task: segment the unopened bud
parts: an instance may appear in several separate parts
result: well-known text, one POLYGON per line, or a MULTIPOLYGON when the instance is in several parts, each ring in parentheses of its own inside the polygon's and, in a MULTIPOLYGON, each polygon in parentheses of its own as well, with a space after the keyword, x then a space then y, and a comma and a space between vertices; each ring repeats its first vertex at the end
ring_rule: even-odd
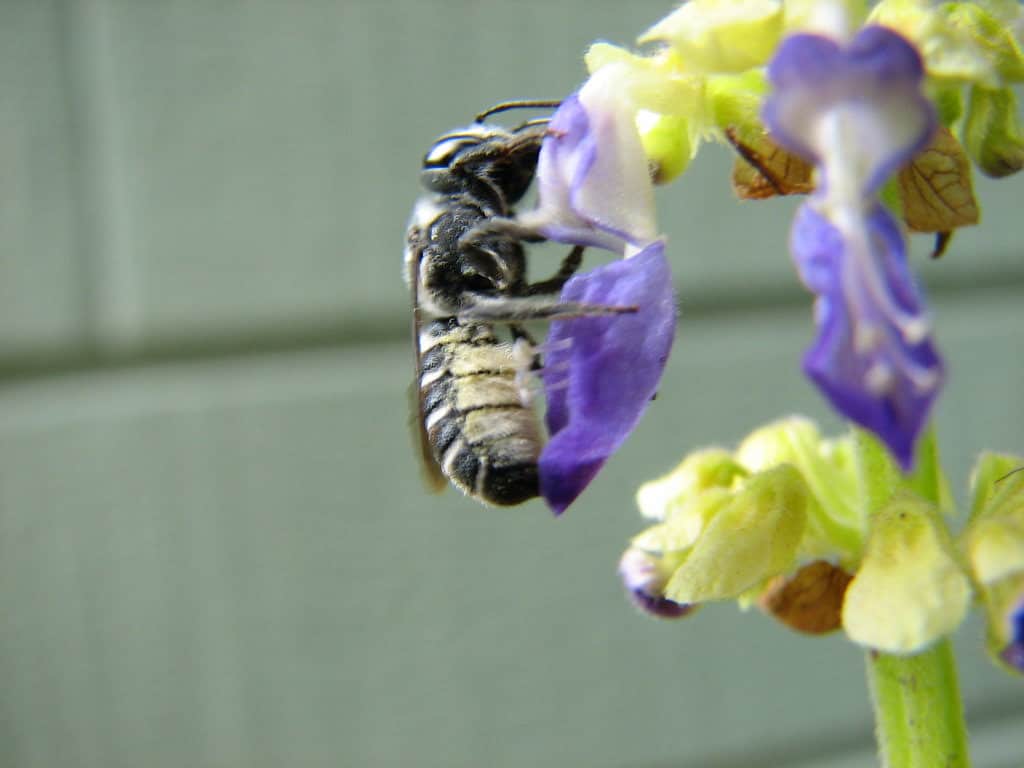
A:
POLYGON ((622 556, 619 566, 619 572, 631 601, 643 611, 656 617, 665 619, 682 618, 696 609, 695 605, 677 603, 665 597, 663 591, 668 575, 664 573, 660 557, 631 546, 622 556))
POLYGON ((726 450, 712 448, 698 451, 689 455, 674 469, 666 475, 641 485, 636 494, 636 501, 642 515, 648 519, 665 520, 673 509, 688 502, 697 495, 712 488, 729 488, 737 477, 742 477, 747 473, 726 450))
POLYGON ((865 552, 860 568, 848 588, 843 607, 843 625, 850 638, 860 644, 889 653, 916 653, 956 628, 966 615, 971 595, 969 579, 961 569, 947 530, 932 505, 910 492, 898 492, 890 502, 873 515, 865 552))
POLYGON ((1024 168, 1024 133, 1018 119, 1015 97, 1011 89, 988 89, 976 86, 972 88, 963 133, 964 143, 972 159, 985 174, 997 178, 1010 175, 1024 168))
POLYGON ((652 180, 657 184, 665 184, 673 180, 685 170, 693 155, 693 144, 690 134, 690 119, 680 116, 664 115, 641 110, 637 116, 637 126, 640 134, 642 146, 650 164, 652 180))

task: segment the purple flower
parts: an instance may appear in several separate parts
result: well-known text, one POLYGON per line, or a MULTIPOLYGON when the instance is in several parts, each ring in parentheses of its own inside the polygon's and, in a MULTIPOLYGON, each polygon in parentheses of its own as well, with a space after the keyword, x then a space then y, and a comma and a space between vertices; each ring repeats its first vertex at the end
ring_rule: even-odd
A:
POLYGON ((633 430, 656 390, 674 337, 675 308, 671 276, 661 240, 653 242, 635 256, 608 264, 573 278, 563 288, 562 299, 567 302, 638 307, 636 313, 607 316, 590 316, 553 321, 548 338, 544 377, 547 406, 546 421, 551 438, 539 457, 541 495, 558 515, 586 488, 603 464, 633 430))
POLYGON ((815 308, 819 336, 804 358, 804 370, 839 412, 880 436, 904 468, 912 465, 914 442, 924 424, 942 378, 942 365, 922 318, 924 306, 914 289, 898 224, 878 203, 866 218, 863 231, 844 238, 835 225, 808 204, 797 211, 791 235, 791 249, 803 282, 818 295, 815 308), (857 270, 865 262, 868 269, 857 270))
POLYGON ((625 100, 620 87, 621 73, 617 66, 608 66, 595 73, 579 91, 566 99, 551 119, 538 161, 537 174, 539 206, 519 216, 519 223, 554 241, 604 248, 618 253, 635 252, 656 239, 653 190, 648 163, 635 123, 635 109, 625 100))
POLYGON ((561 301, 636 308, 634 313, 577 317, 553 322, 547 339, 544 378, 547 403, 546 419, 550 438, 539 459, 540 493, 557 515, 575 500, 635 427, 658 385, 674 335, 675 311, 672 281, 662 241, 656 239, 653 187, 649 167, 636 126, 636 110, 628 96, 628 72, 615 64, 600 68, 578 92, 565 100, 551 119, 537 166, 538 208, 518 215, 518 224, 554 241, 602 248, 629 257, 571 278, 562 289, 561 301))
POLYGON ((815 163, 820 177, 817 189, 797 213, 791 235, 791 251, 804 284, 816 294, 817 340, 804 357, 804 369, 840 413, 881 437, 905 470, 912 465, 914 446, 942 384, 943 366, 932 342, 930 324, 908 265, 904 238, 894 218, 877 202, 877 193, 888 178, 927 144, 936 125, 934 109, 922 93, 923 66, 917 51, 903 38, 885 27, 871 26, 862 29, 845 48, 829 38, 808 34, 794 35, 783 42, 767 71, 774 90, 764 106, 764 117, 776 141, 815 163))

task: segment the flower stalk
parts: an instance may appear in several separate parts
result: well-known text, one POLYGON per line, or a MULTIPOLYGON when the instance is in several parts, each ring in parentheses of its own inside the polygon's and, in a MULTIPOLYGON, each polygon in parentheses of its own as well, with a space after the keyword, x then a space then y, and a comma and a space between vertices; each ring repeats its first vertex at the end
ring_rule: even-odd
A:
POLYGON ((876 734, 880 763, 883 768, 968 768, 970 764, 967 735, 951 642, 946 638, 919 654, 904 656, 870 651, 866 653, 867 674, 876 725, 876 734))
MULTIPOLYGON (((955 659, 949 637, 944 637, 925 651, 908 656, 871 650, 866 651, 867 675, 875 721, 875 731, 880 763, 883 768, 929 768, 933 766, 948 768, 968 768, 970 764, 967 734, 958 682, 955 659)), ((916 470, 911 481, 915 491, 938 507, 942 505, 944 493, 933 427, 925 432, 918 449, 916 470)), ((862 468, 874 464, 881 446, 866 433, 859 432, 857 443, 862 468)), ((877 498, 887 493, 888 479, 869 480, 870 493, 877 498)))

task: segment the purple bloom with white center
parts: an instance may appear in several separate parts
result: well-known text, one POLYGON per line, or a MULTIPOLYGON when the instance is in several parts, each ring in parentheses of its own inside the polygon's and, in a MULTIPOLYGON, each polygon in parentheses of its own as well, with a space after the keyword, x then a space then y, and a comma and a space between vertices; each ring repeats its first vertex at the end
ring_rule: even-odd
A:
POLYGON ((561 290, 562 302, 637 308, 631 313, 570 318, 552 322, 546 344, 544 379, 549 439, 538 461, 541 495, 558 515, 581 494, 613 452, 625 441, 656 392, 674 336, 675 306, 670 270, 664 255, 664 242, 656 238, 653 190, 649 167, 636 126, 636 111, 622 90, 624 71, 614 64, 595 73, 579 91, 565 100, 551 119, 537 164, 538 208, 519 214, 517 223, 553 241, 603 248, 628 257, 571 278, 561 290))
POLYGON ((540 154, 536 173, 539 203, 535 210, 520 214, 519 222, 553 241, 598 247, 620 253, 635 252, 656 239, 653 188, 648 164, 635 123, 635 110, 625 103, 617 85, 620 80, 617 66, 608 66, 599 71, 576 93, 567 98, 552 117, 540 154))
POLYGON ((671 276, 662 241, 655 241, 633 257, 617 261, 572 278, 563 288, 562 300, 595 304, 638 307, 635 313, 606 316, 591 316, 553 321, 547 341, 544 379, 547 402, 546 422, 551 437, 538 459, 541 494, 556 514, 560 514, 587 486, 612 453, 625 441, 656 392, 673 341, 676 316, 671 276))
POLYGON ((818 187, 797 213, 791 235, 791 251, 804 284, 816 294, 817 340, 804 357, 804 369, 840 413, 880 436, 905 470, 912 465, 914 445, 942 385, 943 367, 933 343, 924 304, 909 270, 904 237, 896 220, 878 202, 877 193, 888 178, 928 144, 936 123, 934 109, 921 91, 924 72, 920 56, 910 43, 886 27, 870 26, 861 30, 846 47, 827 37, 809 34, 793 35, 782 43, 767 71, 774 90, 764 106, 764 119, 778 143, 816 163, 819 175, 818 187))

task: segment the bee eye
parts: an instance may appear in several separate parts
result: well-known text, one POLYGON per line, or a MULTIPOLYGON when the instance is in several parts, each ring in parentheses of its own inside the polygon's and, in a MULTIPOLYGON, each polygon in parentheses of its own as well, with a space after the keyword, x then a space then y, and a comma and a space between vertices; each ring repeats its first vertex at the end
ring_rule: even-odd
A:
POLYGON ((465 289, 477 291, 486 291, 495 289, 496 287, 493 281, 486 276, 475 273, 466 274, 463 281, 465 289))
POLYGON ((438 141, 424 157, 423 166, 425 170, 432 169, 448 168, 465 150, 480 143, 477 137, 453 136, 438 141))

